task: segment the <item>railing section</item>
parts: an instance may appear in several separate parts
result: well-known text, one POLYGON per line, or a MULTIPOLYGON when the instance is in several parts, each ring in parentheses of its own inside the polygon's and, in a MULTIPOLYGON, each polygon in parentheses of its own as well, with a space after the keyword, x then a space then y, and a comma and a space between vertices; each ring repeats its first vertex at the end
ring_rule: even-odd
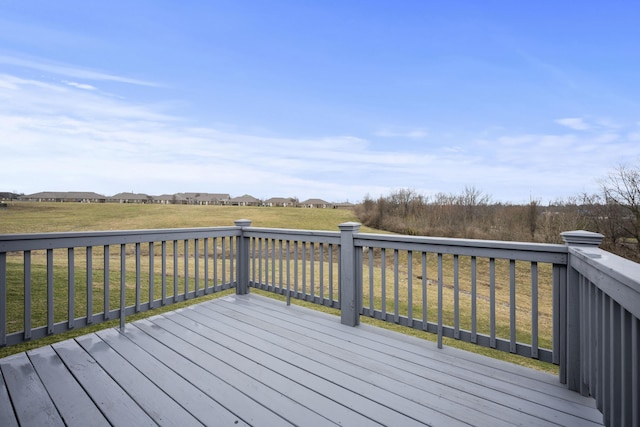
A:
POLYGON ((598 409, 603 413, 605 425, 618 426, 640 426, 640 265, 597 248, 603 237, 595 233, 581 232, 562 233, 565 241, 569 246, 569 263, 566 313, 567 331, 566 362, 561 365, 561 381, 566 382, 569 389, 595 397, 598 409))
POLYGON ((288 301, 292 298, 299 299, 334 308, 339 308, 340 234, 336 232, 301 230, 292 230, 249 227, 243 229, 243 239, 246 243, 249 256, 248 275, 249 286, 278 294, 285 295, 288 301))
POLYGON ((0 346, 10 345, 118 318, 123 326, 127 315, 205 295, 235 286, 238 267, 236 261, 238 243, 241 227, 236 227, 36 234, 0 235, 0 346))
POLYGON ((561 338, 559 318, 554 321, 553 310, 566 278, 567 246, 454 239, 441 239, 422 237, 358 233, 359 223, 340 224, 340 232, 310 231, 245 227, 242 234, 249 254, 249 286, 331 307, 340 308, 343 324, 356 325, 362 315, 438 334, 438 342, 442 346, 442 337, 449 337, 483 346, 555 363, 559 363, 558 343, 561 338))
POLYGON ((354 237, 358 274, 362 281, 362 315, 438 334, 438 345, 442 347, 442 337, 448 337, 548 362, 559 361, 559 354, 554 354, 553 342, 559 340, 559 325, 553 322, 553 299, 559 292, 567 261, 566 248, 560 245, 552 245, 388 235, 356 234, 354 237))

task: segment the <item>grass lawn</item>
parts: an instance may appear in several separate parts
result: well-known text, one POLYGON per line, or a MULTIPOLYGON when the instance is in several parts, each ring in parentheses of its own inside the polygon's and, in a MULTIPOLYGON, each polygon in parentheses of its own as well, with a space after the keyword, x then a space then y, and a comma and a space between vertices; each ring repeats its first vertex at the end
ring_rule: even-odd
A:
MULTIPOLYGON (((338 223, 358 220, 351 210, 333 209, 320 209, 219 206, 167 205, 143 204, 120 204, 114 203, 96 204, 16 202, 0 211, 0 234, 13 233, 61 232, 78 231, 121 230, 229 226, 234 225, 234 221, 240 219, 252 219, 252 226, 261 227, 304 229, 338 231, 338 223)), ((366 226, 361 231, 371 231, 366 226)))

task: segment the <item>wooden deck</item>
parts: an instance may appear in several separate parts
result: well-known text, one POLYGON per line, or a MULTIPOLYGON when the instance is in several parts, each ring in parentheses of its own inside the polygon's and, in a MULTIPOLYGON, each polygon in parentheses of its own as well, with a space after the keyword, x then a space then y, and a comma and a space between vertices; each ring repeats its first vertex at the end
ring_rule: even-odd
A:
POLYGON ((493 426, 510 425, 548 425, 579 426, 601 425, 602 417, 592 401, 562 387, 554 376, 451 348, 437 349, 433 343, 366 325, 353 328, 339 324, 339 318, 255 295, 224 297, 128 324, 124 335, 114 328, 0 359, 0 426, 89 425, 296 425, 305 426, 328 425, 360 426, 465 425, 493 426))

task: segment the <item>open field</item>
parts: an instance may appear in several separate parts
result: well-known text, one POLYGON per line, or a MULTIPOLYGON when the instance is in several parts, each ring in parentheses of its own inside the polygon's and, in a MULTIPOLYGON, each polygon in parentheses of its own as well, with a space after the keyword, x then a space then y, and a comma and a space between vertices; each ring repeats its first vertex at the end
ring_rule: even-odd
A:
MULTIPOLYGON (((76 231, 119 230, 228 226, 233 226, 236 219, 252 219, 252 226, 263 227, 328 230, 337 231, 339 223, 358 220, 352 210, 330 209, 311 209, 297 208, 175 205, 127 204, 38 203, 34 202, 14 202, 0 212, 0 234, 13 233, 63 232, 76 231)), ((362 231, 373 230, 363 226, 362 231)))
MULTIPOLYGON (((165 205, 45 203, 15 203, 0 212, 0 234, 17 233, 172 228, 226 226, 241 218, 251 219, 254 226, 263 227, 325 230, 337 231, 338 223, 357 220, 352 211, 317 209, 165 205)), ((387 253, 385 261, 376 253, 371 271, 367 265, 363 270, 365 308, 370 302, 370 289, 373 289, 374 307, 378 309, 382 306, 381 281, 388 285, 385 301, 387 311, 394 312, 394 292, 398 295, 398 312, 406 315, 410 310, 415 319, 422 316, 422 263, 416 259, 409 269, 406 252, 400 251, 397 261, 399 279, 395 278, 393 253, 387 253), (411 283, 412 305, 408 305, 409 283, 411 283), (370 270, 374 286, 370 288, 370 270)), ((95 247, 92 254, 93 288, 92 299, 93 313, 100 313, 105 305, 104 283, 109 282, 108 306, 113 310, 119 306, 120 260, 116 250, 109 255, 110 275, 105 278, 103 247, 95 247)), ((178 246, 168 245, 168 260, 172 259, 175 250, 178 255, 176 263, 168 262, 166 274, 168 297, 187 286, 193 291, 195 284, 192 278, 185 284, 183 271, 194 271, 196 262, 193 241, 184 246, 182 242, 178 246), (183 259, 185 249, 191 256, 183 259)), ((7 270, 9 287, 8 332, 20 330, 24 322, 22 279, 22 260, 7 256, 7 270)), ((46 252, 32 251, 32 321, 34 326, 46 324, 46 252)), ((518 342, 532 342, 526 332, 531 330, 531 295, 526 284, 531 274, 527 265, 518 266, 518 281, 525 284, 518 289, 518 342)), ((541 265, 539 273, 540 291, 539 310, 540 346, 549 348, 551 313, 550 272, 541 265)), ((54 257, 56 321, 65 319, 68 297, 66 251, 57 249, 54 257)), ((498 330, 498 336, 508 336, 509 314, 508 266, 498 260, 496 267, 497 314, 499 324, 508 326, 498 330)), ((77 251, 74 262, 75 278, 75 317, 86 315, 87 261, 82 251, 77 251)), ((458 295, 461 328, 469 329, 470 304, 469 259, 461 257, 459 261, 459 278, 458 295)), ((488 333, 488 266, 478 259, 478 333, 488 333)), ((554 372, 555 366, 445 338, 445 344, 454 346, 554 372)), ((218 255, 206 257, 210 270, 220 272, 208 285, 213 286, 223 283, 225 274, 232 274, 225 259, 231 249, 219 240, 209 251, 217 250, 218 255)), ((451 257, 444 256, 444 323, 452 325, 455 306, 451 257)), ((430 254, 427 259, 428 279, 426 304, 430 322, 436 312, 437 286, 433 286, 435 260, 430 254)), ((135 273, 134 263, 127 262, 127 305, 135 302, 135 273)), ((362 315, 362 321, 398 329, 428 339, 435 339, 432 334, 377 321, 362 315)), ((158 284, 163 279, 157 260, 153 266, 154 299, 161 297, 158 284)), ((328 255, 322 260, 316 251, 314 271, 328 271, 330 262, 328 255)), ((299 270, 304 273, 303 282, 319 286, 318 278, 301 264, 299 270)), ((128 257, 139 251, 148 256, 151 247, 145 245, 137 248, 127 245, 128 257)), ((27 348, 20 345, 0 350, 0 357, 27 348)), ((148 293, 150 279, 142 277, 142 296, 148 293)), ((142 256, 142 271, 149 271, 148 257, 142 256)), ((45 340, 68 338, 68 333, 45 340)), ((41 340, 27 345, 32 347, 46 343, 41 340)), ((279 276, 272 263, 270 275, 279 276)), ((89 331, 81 328, 72 334, 78 335, 89 331)), ((157 243, 153 248, 156 258, 160 252, 157 243)), ((324 275, 325 289, 329 288, 328 277, 324 275)), ((334 282, 334 298, 337 298, 337 282, 334 282)), ((92 328, 100 328, 113 325, 103 323, 92 328)), ((331 310, 307 303, 312 308, 331 310)), ((377 232, 364 226, 361 231, 377 232)), ((172 310, 176 306, 168 305, 163 310, 172 310)), ((199 255, 201 269, 204 258, 199 255)))

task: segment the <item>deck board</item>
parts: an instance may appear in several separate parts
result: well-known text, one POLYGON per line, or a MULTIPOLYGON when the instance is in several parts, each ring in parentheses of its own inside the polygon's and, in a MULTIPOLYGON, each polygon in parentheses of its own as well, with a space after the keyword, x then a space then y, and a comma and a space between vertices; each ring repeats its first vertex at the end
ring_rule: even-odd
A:
POLYGON ((341 325, 337 317, 254 295, 224 297, 127 324, 124 335, 117 329, 109 329, 0 359, 0 425, 56 423, 71 425, 201 425, 446 425, 573 425, 578 426, 601 425, 602 417, 592 400, 565 389, 554 376, 452 348, 437 349, 433 343, 367 325, 354 328, 341 325))
MULTIPOLYGON (((254 346, 261 353, 269 352, 285 365, 280 369, 287 370, 286 363, 317 376, 310 381, 319 382, 325 379, 353 393, 360 398, 372 401, 381 406, 376 411, 381 416, 382 407, 388 408, 389 418, 381 420, 385 423, 397 420, 400 415, 394 412, 398 411, 416 420, 427 419, 451 424, 484 421, 497 426, 503 425, 493 417, 486 417, 476 414, 470 414, 467 406, 458 404, 441 396, 442 390, 418 390, 390 375, 380 375, 386 367, 375 364, 369 358, 360 356, 350 347, 348 342, 343 342, 342 351, 348 354, 342 362, 326 352, 338 352, 338 348, 330 349, 312 348, 307 346, 302 332, 289 338, 283 338, 276 334, 267 330, 256 331, 256 335, 251 335, 250 330, 245 327, 241 336, 247 346, 254 346), (447 414, 455 414, 454 418, 447 414)), ((203 324, 213 323, 213 318, 196 314, 194 310, 185 310, 172 314, 171 320, 183 314, 190 316, 203 324)), ((352 403, 351 407, 355 409, 354 397, 346 396, 352 403)), ((228 312, 223 312, 220 317, 223 324, 228 312)), ((240 318, 238 328, 242 328, 245 318, 240 318)), ((250 327, 264 327, 265 321, 250 327)), ((403 420, 403 423, 411 424, 413 420, 403 420)), ((269 326, 273 331, 276 326, 269 326)))
MULTIPOLYGON (((305 359, 315 360, 328 366, 334 366, 348 374, 371 379, 371 386, 390 390, 406 399, 421 402, 428 400, 430 407, 446 414, 455 413, 463 422, 482 423, 486 422, 495 425, 511 425, 513 419, 521 416, 521 410, 529 410, 535 413, 543 413, 542 417, 548 421, 571 425, 572 418, 539 404, 520 405, 519 399, 504 391, 497 391, 487 397, 486 387, 475 384, 465 378, 460 379, 432 367, 419 365, 411 361, 403 360, 399 357, 382 354, 375 349, 359 355, 357 351, 365 348, 356 349, 347 347, 360 345, 351 342, 352 337, 324 330, 320 337, 304 337, 304 328, 318 325, 288 324, 289 329, 270 323, 270 316, 266 314, 256 326, 264 329, 260 334, 278 333, 289 337, 277 345, 288 346, 290 350, 299 354, 305 359)), ((220 312, 220 322, 243 321, 243 317, 237 312, 235 314, 228 310, 220 312)), ((538 416, 531 419, 530 425, 539 425, 538 416)), ((195 309, 199 311, 212 310, 203 306, 195 309)), ((269 341, 279 342, 270 336, 269 341)), ((191 312, 196 310, 186 310, 179 313, 191 312)), ((523 418, 523 425, 527 425, 527 420, 523 418)))
POLYGON ((5 383, 9 392, 14 407, 17 420, 22 425, 32 425, 65 426, 46 390, 25 352, 6 357, 3 361, 2 369, 5 383))
MULTIPOLYGON (((450 348, 448 353, 456 353, 456 357, 443 357, 442 350, 432 351, 425 355, 423 344, 434 346, 396 333, 382 335, 379 327, 365 335, 362 330, 356 332, 351 328, 343 328, 327 323, 321 323, 314 319, 308 321, 301 319, 295 324, 271 305, 262 305, 257 301, 251 307, 251 317, 261 320, 255 327, 270 328, 287 328, 299 336, 309 329, 315 332, 309 343, 321 342, 325 345, 333 345, 334 352, 340 352, 346 343, 355 343, 368 351, 362 352, 367 360, 377 359, 382 362, 374 371, 379 372, 389 365, 410 363, 407 373, 420 381, 423 388, 437 387, 438 394, 446 393, 455 388, 468 395, 467 399, 473 402, 473 396, 485 402, 493 401, 503 406, 508 405, 520 412, 526 412, 531 415, 532 425, 538 425, 539 419, 564 425, 584 425, 585 421, 601 424, 600 412, 584 410, 586 405, 593 407, 593 400, 585 398, 576 393, 569 393, 553 376, 514 365, 501 363, 495 365, 496 360, 466 352, 452 352, 450 348), (381 337, 391 336, 404 342, 391 345, 381 337), (510 369, 509 376, 499 369, 486 367, 484 363, 510 369), (459 359, 460 353, 466 357, 459 359), (281 321, 274 325, 275 319, 281 321)), ((233 316, 228 312, 220 312, 220 306, 204 306, 193 309, 202 310, 219 310, 222 322, 225 316, 233 316)), ((475 401, 472 406, 476 410, 483 410, 483 404, 475 401)), ((231 306, 237 311, 241 303, 231 306)), ((495 418, 499 416, 500 412, 491 412, 495 418)), ((350 360, 351 353, 343 360, 350 360)), ((366 329, 366 324, 357 329, 366 329)))
POLYGON ((51 345, 64 363, 65 367, 70 371, 84 390, 112 425, 122 425, 151 426, 157 425, 128 393, 117 384, 109 372, 105 371, 75 340, 68 340, 51 345))
POLYGON ((15 415, 6 385, 4 381, 4 377, 0 369, 0 425, 4 427, 18 427, 18 422, 15 415))
POLYGON ((71 374, 63 365, 63 363, 51 346, 44 346, 27 352, 28 356, 39 377, 52 399, 65 424, 69 426, 109 426, 108 421, 71 374))
POLYGON ((128 337, 121 334, 114 328, 96 333, 99 337, 137 368, 152 382, 162 389, 204 424, 211 418, 211 414, 216 414, 216 419, 223 425, 236 425, 240 427, 247 424, 242 422, 214 399, 195 387, 190 382, 161 362, 162 353, 153 355, 147 352, 128 337))
MULTIPOLYGON (((314 421, 320 424, 326 421, 326 417, 340 424, 347 425, 359 425, 364 424, 373 425, 374 421, 358 414, 333 401, 322 394, 341 393, 341 389, 330 383, 314 383, 313 390, 304 385, 305 380, 309 380, 308 375, 296 376, 289 365, 284 362, 279 364, 268 354, 246 346, 240 346, 224 335, 207 331, 205 326, 193 323, 178 314, 169 318, 182 323, 176 323, 165 318, 150 319, 155 324, 170 332, 182 333, 184 325, 189 328, 199 329, 211 339, 189 332, 185 336, 190 343, 208 353, 213 353, 227 362, 232 369, 237 369, 238 373, 224 375, 228 378, 232 375, 247 375, 248 384, 247 390, 242 389, 253 399, 261 400, 269 407, 288 407, 287 417, 297 425, 305 425, 314 421), (278 391, 279 395, 272 396, 273 391, 278 391), (274 363, 279 368, 273 371, 274 363), (253 393, 252 388, 259 389, 253 393)), ((229 372, 228 366, 223 372, 229 372)))

